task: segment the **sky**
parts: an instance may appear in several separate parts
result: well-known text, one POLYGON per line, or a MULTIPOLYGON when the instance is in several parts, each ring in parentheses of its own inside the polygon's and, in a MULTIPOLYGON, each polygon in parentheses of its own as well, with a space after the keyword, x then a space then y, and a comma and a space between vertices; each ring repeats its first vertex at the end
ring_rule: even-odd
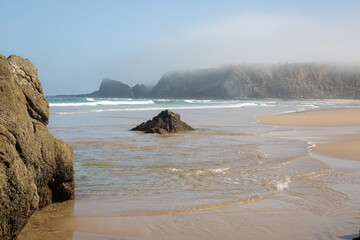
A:
POLYGON ((314 0, 310 1, 254 0, 250 1, 214 0, 185 0, 179 1, 154 0, 150 1, 92 0, 31 0, 0 0, 0 53, 6 56, 14 54, 30 59, 37 67, 39 77, 46 95, 88 93, 97 90, 103 77, 118 80, 131 86, 136 84, 155 85, 165 72, 188 69, 216 67, 240 63, 329 62, 360 63, 360 0, 314 0))

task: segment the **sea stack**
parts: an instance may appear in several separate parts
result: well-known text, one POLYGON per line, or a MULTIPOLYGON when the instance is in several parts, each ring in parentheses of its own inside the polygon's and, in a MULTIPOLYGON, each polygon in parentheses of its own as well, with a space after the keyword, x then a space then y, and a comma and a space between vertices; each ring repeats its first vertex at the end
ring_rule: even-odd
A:
POLYGON ((151 91, 142 84, 140 85, 141 84, 136 84, 132 89, 132 91, 134 95, 135 98, 144 98, 148 97, 148 96, 150 92, 151 91))
POLYGON ((55 202, 69 200, 74 198, 74 185, 73 152, 71 146, 51 134, 47 129, 49 118, 49 105, 44 95, 41 84, 37 75, 37 70, 31 61, 17 56, 4 57, 0 54, 0 184, 0 239, 15 239, 34 211, 55 202))
POLYGON ((123 83, 119 81, 114 80, 105 78, 106 79, 103 79, 100 85, 99 90, 92 93, 83 95, 84 96, 94 97, 113 98, 132 98, 133 94, 132 90, 128 85, 123 83))
POLYGON ((180 115, 172 112, 169 110, 164 110, 156 116, 153 119, 143 123, 132 129, 132 131, 142 131, 146 133, 157 133, 161 134, 170 133, 174 133, 184 131, 190 131, 194 130, 194 129, 185 123, 180 120, 180 115))

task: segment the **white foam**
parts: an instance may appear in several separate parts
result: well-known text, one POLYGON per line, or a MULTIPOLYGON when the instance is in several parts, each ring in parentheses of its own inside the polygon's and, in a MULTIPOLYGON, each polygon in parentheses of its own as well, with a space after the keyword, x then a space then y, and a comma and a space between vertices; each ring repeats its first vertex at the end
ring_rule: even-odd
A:
MULTIPOLYGON (((88 110, 82 109, 76 112, 53 112, 59 115, 77 113, 75 114, 81 113, 102 112, 107 112, 138 111, 154 111, 170 109, 171 110, 175 110, 196 109, 217 109, 232 108, 251 107, 255 107, 259 105, 255 103, 237 103, 239 104, 219 105, 195 106, 174 106, 158 107, 136 108, 129 108, 107 109, 101 109, 96 110, 92 109, 88 110)), ((154 104, 154 102, 150 100, 148 104, 154 104)), ((89 102, 87 103, 80 103, 83 104, 90 104, 93 102, 89 102)), ((66 106, 75 106, 73 105, 64 105, 66 106)), ((64 106, 62 105, 55 105, 56 106, 64 106)), ((77 106, 82 106, 84 105, 74 105, 77 106)), ((132 103, 135 104, 141 104, 139 103, 132 103)), ((89 106, 90 105, 86 105, 84 106, 89 106)), ((54 105, 50 105, 50 106, 54 106, 54 105)), ((142 103, 145 104, 147 103, 142 103)))
POLYGON ((95 101, 94 98, 86 98, 87 101, 95 101))
POLYGON ((275 189, 278 191, 282 191, 288 188, 289 187, 289 183, 291 183, 290 177, 288 176, 287 176, 283 179, 278 181, 275 185, 275 189))
POLYGON ((308 146, 308 150, 309 148, 310 150, 316 146, 316 144, 310 141, 307 142, 308 146))
POLYGON ((317 107, 315 105, 311 104, 300 104, 296 105, 296 107, 317 107))
POLYGON ((206 172, 203 170, 197 170, 196 173, 196 175, 204 174, 206 172))
POLYGON ((304 112, 307 110, 304 108, 298 108, 300 109, 289 111, 285 111, 275 114, 276 115, 288 114, 293 113, 297 113, 304 112))
POLYGON ((226 168, 219 168, 209 169, 210 172, 217 173, 223 173, 229 170, 229 167, 224 167, 226 168))
POLYGON ((203 169, 182 169, 174 167, 171 167, 167 169, 172 172, 182 172, 186 174, 187 175, 200 175, 208 173, 219 173, 219 174, 223 173, 223 174, 230 169, 229 167, 221 168, 203 169))
POLYGON ((210 100, 184 100, 185 102, 190 103, 209 103, 212 101, 210 100))
POLYGON ((68 107, 85 106, 89 106, 108 105, 137 105, 154 104, 154 101, 150 100, 144 101, 111 101, 106 100, 102 101, 95 101, 76 103, 49 103, 49 106, 52 107, 68 107))
POLYGON ((173 167, 168 169, 172 172, 180 172, 184 170, 177 168, 173 167))

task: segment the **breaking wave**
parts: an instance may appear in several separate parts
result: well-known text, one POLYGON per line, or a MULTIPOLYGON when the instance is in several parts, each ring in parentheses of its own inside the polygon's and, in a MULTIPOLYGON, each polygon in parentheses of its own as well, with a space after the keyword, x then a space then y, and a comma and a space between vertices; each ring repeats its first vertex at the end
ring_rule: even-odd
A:
POLYGON ((97 101, 86 99, 90 102, 79 102, 59 103, 49 103, 49 106, 52 107, 70 107, 85 106, 89 106, 108 105, 137 105, 154 104, 154 101, 150 100, 142 101, 107 101, 109 100, 101 101, 97 101))

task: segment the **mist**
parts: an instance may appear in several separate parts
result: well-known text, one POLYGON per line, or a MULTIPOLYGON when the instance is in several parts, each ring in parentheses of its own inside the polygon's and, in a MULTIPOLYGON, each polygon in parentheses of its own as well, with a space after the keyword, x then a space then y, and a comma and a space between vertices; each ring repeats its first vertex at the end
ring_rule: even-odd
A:
POLYGON ((38 5, 44 7, 35 18, 30 18, 30 12, 23 10, 20 15, 27 21, 2 21, 4 30, 8 34, 2 36, 1 53, 5 55, 16 54, 33 61, 36 67, 45 92, 47 95, 88 93, 97 90, 102 79, 107 78, 121 81, 131 86, 141 83, 147 85, 155 85, 165 72, 181 70, 218 67, 241 63, 270 63, 303 62, 360 63, 360 16, 356 7, 350 10, 350 5, 336 3, 336 7, 343 7, 342 12, 333 6, 330 10, 319 9, 321 4, 317 2, 317 8, 311 9, 312 14, 289 3, 283 10, 278 10, 280 4, 263 12, 256 10, 241 10, 239 6, 231 12, 223 10, 222 14, 213 4, 213 10, 201 11, 203 5, 199 4, 192 12, 190 2, 172 19, 170 12, 178 9, 178 5, 162 5, 164 14, 156 6, 151 12, 145 7, 140 7, 136 4, 128 6, 133 12, 124 11, 117 15, 117 10, 101 4, 84 9, 80 5, 77 9, 69 10, 59 3, 55 8, 38 5), (142 11, 144 17, 136 15, 137 11, 142 11), (190 11, 192 16, 187 18, 186 11, 190 11), (62 14, 55 9, 62 7, 62 14), (104 12, 98 12, 99 7, 104 12), (67 14, 74 19, 67 18, 67 14))
POLYGON ((348 16, 336 21, 327 21, 289 13, 273 15, 261 14, 249 14, 231 17, 201 24, 182 30, 171 36, 164 37, 145 47, 143 51, 128 57, 114 60, 113 68, 109 73, 116 78, 131 85, 136 83, 155 84, 165 72, 184 69, 216 67, 230 64, 243 63, 269 63, 304 62, 360 63, 360 28, 358 16, 348 16))

